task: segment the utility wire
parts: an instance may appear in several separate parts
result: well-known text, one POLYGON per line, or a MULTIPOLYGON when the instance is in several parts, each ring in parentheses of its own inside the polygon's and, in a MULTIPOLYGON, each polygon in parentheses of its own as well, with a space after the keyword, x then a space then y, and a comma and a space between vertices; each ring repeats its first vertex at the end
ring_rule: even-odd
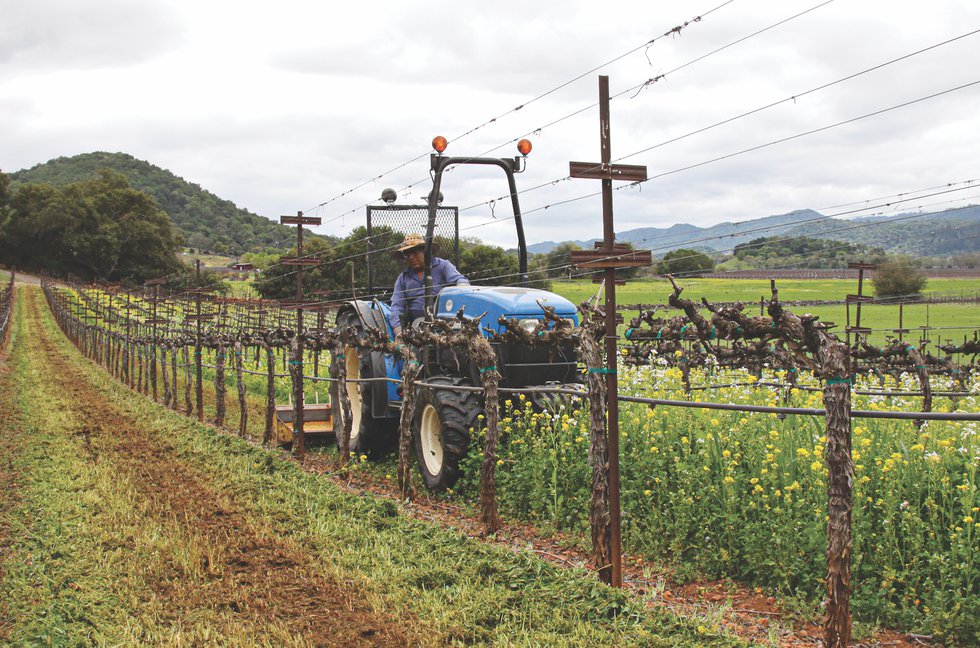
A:
MULTIPOLYGON (((645 180, 630 183, 614 188, 614 190, 628 189, 660 178, 690 170, 791 141, 870 118, 968 88, 980 84, 980 79, 925 96, 852 118, 800 133, 778 139, 675 169, 650 176, 645 180)), ((579 201, 600 195, 602 191, 595 191, 587 194, 555 202, 522 212, 523 216, 555 207, 579 201)), ((469 230, 484 226, 488 223, 481 223, 461 229, 469 230)), ((507 220, 507 216, 497 220, 507 220)))
MULTIPOLYGON (((651 176, 647 180, 634 182, 615 189, 629 188, 652 180, 720 161, 841 126, 934 98, 978 84, 980 80, 966 84, 894 106, 826 126, 790 136, 690 165, 651 176)), ((757 109, 668 141, 628 155, 618 159, 625 159, 665 144, 703 131, 789 100, 795 97, 802 96, 883 67, 907 58, 980 32, 980 29, 968 33, 878 65, 834 82, 829 83, 757 109)), ((524 215, 596 196, 602 192, 592 192, 585 195, 568 199, 523 212, 524 215)), ((527 190, 516 192, 519 194, 550 185, 568 177, 543 184, 527 190)), ((466 231, 490 224, 485 222, 460 229, 466 231)), ((484 202, 464 208, 460 208, 461 212, 489 203, 484 202)), ((510 216, 489 222, 497 222, 514 218, 510 216)), ((364 237, 361 241, 368 240, 372 237, 364 237)), ((496 200, 503 200, 508 196, 503 196, 496 200)))
MULTIPOLYGON (((673 27, 663 34, 643 43, 560 84, 536 96, 513 108, 467 130, 450 141, 457 141, 497 121, 557 92, 591 74, 617 62, 635 53, 640 50, 651 46, 657 41, 665 37, 678 34, 685 28, 691 24, 699 22, 709 15, 734 2, 734 0, 726 0, 708 11, 696 16, 680 25, 673 27)), ((320 203, 309 210, 325 206, 412 163, 427 157, 430 153, 426 152, 398 165, 351 188, 334 197, 320 203)))
MULTIPOLYGON (((671 74, 694 63, 705 59, 734 45, 747 40, 804 15, 833 1, 827 0, 826 1, 766 27, 736 40, 699 57, 655 78, 633 86, 611 96, 611 100, 624 96, 671 74)), ((515 143, 524 137, 530 137, 571 118, 594 109, 598 104, 592 103, 574 111, 489 149, 475 156, 480 157, 494 152, 508 145, 515 143)), ((366 204, 352 209, 330 219, 323 224, 333 222, 358 211, 371 203, 366 204)), ((430 178, 421 178, 401 188, 399 193, 428 180, 430 178)), ((696 22, 705 16, 729 3, 725 3, 691 21, 685 23, 680 27, 685 27, 691 22, 696 22)), ((677 26, 658 38, 679 32, 677 26)), ((541 187, 556 183, 561 180, 556 180, 551 182, 540 185, 541 187)), ((381 177, 379 176, 369 181, 358 186, 363 186, 381 177)), ((655 39, 640 47, 647 47, 658 39, 655 39)), ((581 76, 584 76, 601 68, 600 66, 581 76)), ((415 161, 426 156, 422 155, 411 161, 415 161)), ((405 167, 407 163, 397 168, 405 167)), ((639 47, 630 52, 635 52, 639 47)), ((478 205, 488 204, 485 202, 478 205)), ((579 76, 576 80, 583 77, 579 76)), ((495 200, 502 200, 501 198, 495 200)))
MULTIPOLYGON (((940 195, 953 193, 972 188, 968 186, 946 189, 928 194, 912 196, 880 204, 867 206, 802 220, 791 224, 772 225, 754 228, 733 234, 723 234, 693 239, 676 244, 645 249, 651 253, 691 244, 780 229, 790 226, 795 226, 829 220, 837 217, 850 215, 882 207, 893 207, 904 202, 940 195)), ((946 212, 935 212, 924 214, 916 214, 898 219, 892 218, 885 221, 879 221, 862 225, 888 224, 922 216, 946 212)), ((333 259, 327 262, 331 264, 367 256, 368 252, 364 252, 333 259)), ((566 264, 547 268, 539 268, 534 272, 543 272, 568 269, 571 264, 566 264)), ((295 274, 296 270, 268 279, 269 281, 276 280, 295 274)), ((500 275, 496 277, 480 277, 481 281, 518 275, 517 272, 510 275, 500 275)), ((375 253, 393 250, 399 245, 397 244, 371 252, 375 253)), ((898 195, 920 194, 922 190, 907 192, 898 195)), ((942 184, 941 187, 950 187, 964 182, 942 184)), ((784 241, 803 237, 808 235, 801 235, 797 237, 785 237, 784 241)), ((607 259, 612 260, 618 258, 623 255, 610 255, 607 259)), ((826 232, 846 231, 838 227, 826 232)), ((335 291, 341 293, 347 293, 347 289, 335 291)), ((585 272, 586 276, 593 272, 585 272)), ((964 209, 970 206, 958 208, 964 209)))
MULTIPOLYGON (((980 33, 980 30, 974 30, 963 34, 884 62, 838 79, 789 96, 784 98, 680 135, 617 158, 613 162, 619 162, 733 122, 783 104, 796 101, 800 98, 870 73, 940 47, 980 33)), ((526 194, 571 179, 568 175, 517 191, 517 195, 526 194)), ((488 201, 484 201, 460 208, 460 213, 510 198, 509 194, 488 201)), ((594 109, 599 104, 592 104, 578 112, 594 109)))

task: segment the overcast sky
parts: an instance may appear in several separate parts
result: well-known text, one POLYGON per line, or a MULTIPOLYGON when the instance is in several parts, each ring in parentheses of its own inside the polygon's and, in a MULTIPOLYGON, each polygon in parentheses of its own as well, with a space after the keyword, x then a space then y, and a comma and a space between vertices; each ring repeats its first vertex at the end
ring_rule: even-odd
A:
MULTIPOLYGON (((651 181, 615 192, 616 229, 738 221, 805 208, 835 213, 831 207, 980 178, 980 84, 830 129, 689 169, 694 165, 980 81, 980 34, 972 35, 819 91, 806 91, 980 29, 980 3, 975 0, 736 0, 584 2, 412 2, 379 0, 356 3, 146 0, 0 0, 0 171, 15 171, 58 157, 96 151, 124 152, 164 168, 269 219, 301 210, 324 219, 320 232, 342 236, 364 221, 364 204, 378 204, 383 187, 396 188, 402 203, 418 203, 427 193, 430 141, 438 133, 450 139, 448 155, 516 155, 512 140, 529 133, 535 147, 518 182, 522 195, 528 242, 601 237, 599 197, 558 204, 600 190, 597 180, 566 180, 569 160, 599 160, 598 74, 610 75, 613 159, 647 166, 651 181), (775 102, 783 103, 698 134, 668 141, 775 102), (661 36, 690 20, 678 34, 661 36)), ((444 179, 445 204, 460 205, 463 234, 511 247, 515 241, 508 203, 487 204, 507 193, 503 174, 487 167, 467 167, 444 179)), ((936 209, 980 202, 980 186, 940 197, 911 200, 898 210, 936 209)))

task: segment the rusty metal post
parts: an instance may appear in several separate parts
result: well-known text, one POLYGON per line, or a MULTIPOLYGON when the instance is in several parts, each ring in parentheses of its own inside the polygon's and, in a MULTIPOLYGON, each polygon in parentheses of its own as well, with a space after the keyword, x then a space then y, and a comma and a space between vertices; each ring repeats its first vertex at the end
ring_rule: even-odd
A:
POLYGON ((617 267, 642 266, 651 264, 650 251, 635 251, 615 243, 612 184, 613 180, 640 182, 647 180, 647 171, 645 166, 611 164, 611 134, 609 100, 609 80, 607 76, 599 76, 600 145, 601 163, 570 162, 570 176, 575 178, 598 179, 602 181, 603 241, 601 247, 597 242, 595 250, 573 251, 571 263, 584 267, 600 268, 604 269, 605 295, 605 341, 606 367, 601 369, 606 378, 608 409, 607 407, 609 520, 611 573, 609 582, 615 587, 622 587, 622 552, 619 453, 617 354, 617 316, 615 291, 617 267))
MULTIPOLYGON (((605 272, 605 332, 606 376, 608 405, 609 479, 612 568, 612 586, 622 587, 622 550, 619 449, 617 355, 615 275, 615 267, 606 267, 605 272)), ((599 105, 601 162, 607 166, 611 161, 611 144, 608 76, 599 76, 600 101, 599 105)), ((601 180, 603 221, 603 249, 611 256, 614 250, 615 238, 613 211, 612 179, 601 180)))
POLYGON ((904 303, 900 301, 899 306, 899 317, 898 328, 893 330, 893 332, 898 333, 898 340, 902 343, 904 334, 911 331, 908 329, 904 328, 903 317, 903 309, 904 303))

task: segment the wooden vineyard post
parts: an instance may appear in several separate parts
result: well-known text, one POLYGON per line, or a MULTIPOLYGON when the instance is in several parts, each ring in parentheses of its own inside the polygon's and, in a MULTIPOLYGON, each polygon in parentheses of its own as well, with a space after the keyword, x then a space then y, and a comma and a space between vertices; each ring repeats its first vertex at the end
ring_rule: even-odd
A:
MULTIPOLYGON (((398 434, 398 456, 397 475, 399 490, 403 498, 410 499, 414 497, 414 490, 412 486, 412 473, 410 460, 412 444, 411 423, 414 416, 417 396, 416 382, 421 370, 421 366, 410 347, 406 346, 401 350, 405 364, 402 376, 403 384, 403 403, 399 421, 398 434)), ((346 430, 346 439, 349 439, 350 430, 346 430)))
POLYGON ((209 319, 213 316, 209 314, 202 314, 201 307, 202 293, 209 292, 201 287, 200 270, 200 258, 196 262, 196 288, 191 291, 195 297, 195 313, 185 317, 196 322, 196 330, 194 351, 196 379, 196 397, 197 417, 200 422, 204 422, 203 389, 202 328, 202 323, 205 319, 209 319))
POLYGON ((275 349, 268 341, 263 345, 266 353, 267 388, 266 409, 265 425, 263 435, 263 444, 267 446, 271 445, 273 438, 273 426, 275 414, 275 349))
POLYGON ((301 211, 295 216, 281 216, 280 221, 283 225, 291 224, 297 226, 296 257, 280 257, 281 265, 296 265, 296 301, 293 305, 296 310, 296 328, 292 348, 292 357, 289 362, 293 386, 294 411, 293 420, 293 451, 299 457, 303 457, 305 453, 303 369, 303 321, 304 303, 303 270, 305 266, 318 266, 321 260, 303 256, 303 225, 321 225, 320 217, 305 217, 301 211))
MULTIPOLYGON (((150 370, 152 386, 153 399, 156 401, 158 397, 157 376, 157 358, 158 332, 157 325, 165 322, 160 320, 159 321, 157 309, 160 301, 159 292, 159 288, 162 283, 165 283, 166 279, 160 278, 145 281, 145 285, 153 286, 152 301, 152 311, 150 323, 151 325, 151 357, 150 370)), ((161 355, 161 362, 165 364, 166 360, 165 353, 165 346, 161 355)))
POLYGON ((169 407, 171 402, 170 398, 171 394, 170 389, 169 374, 169 370, 167 358, 167 351, 168 347, 165 345, 161 345, 161 361, 160 365, 161 371, 161 377, 163 385, 163 403, 164 407, 169 407))
POLYGON ((169 346, 171 354, 170 360, 171 364, 171 372, 173 383, 171 393, 171 408, 177 412, 179 409, 178 386, 179 385, 178 370, 178 365, 177 342, 172 340, 169 346))
MULTIPOLYGON (((263 429, 263 445, 268 446, 272 443, 275 412, 275 357, 271 334, 265 327, 265 316, 269 311, 265 308, 261 308, 256 312, 257 320, 257 332, 256 341, 259 347, 265 351, 267 387, 266 392, 266 406, 265 425, 263 429)), ((255 363, 257 370, 260 365, 259 355, 257 350, 255 363)))
POLYGON ((609 456, 606 420, 607 387, 598 370, 602 364, 602 350, 599 342, 604 330, 604 322, 598 319, 599 309, 589 310, 584 303, 580 308, 582 316, 580 343, 582 361, 588 369, 587 383, 590 418, 590 435, 589 458, 592 469, 590 511, 590 521, 593 546, 591 559, 603 582, 612 583, 613 570, 611 543, 608 461, 609 456))
POLYGON ((247 413, 246 388, 243 377, 243 348, 240 340, 235 339, 233 347, 239 405, 239 424, 238 428, 239 436, 246 437, 248 411, 247 413))
MULTIPOLYGON (((874 298, 863 294, 863 287, 865 270, 873 270, 877 268, 874 264, 858 263, 848 263, 848 269, 858 269, 858 287, 857 294, 848 294, 845 299, 847 324, 846 329, 846 342, 849 349, 851 349, 851 333, 855 334, 856 342, 866 338, 872 332, 870 328, 861 326, 861 307, 862 303, 874 301, 874 298), (856 306, 856 317, 854 327, 850 323, 850 306, 853 302, 856 306)), ((858 371, 857 359, 852 356, 849 371, 852 381, 858 371)))
MULTIPOLYGON (((203 379, 202 356, 202 330, 201 295, 198 291, 195 295, 196 332, 195 345, 196 399, 197 412, 199 421, 203 422, 204 418, 203 405, 203 379)), ((200 259, 196 259, 196 287, 199 292, 201 286, 200 279, 200 259)))
POLYGON ((154 287, 152 301, 151 329, 150 332, 151 337, 150 342, 150 364, 149 368, 151 381, 152 397, 154 401, 158 401, 157 368, 157 332, 156 328, 157 324, 156 318, 158 285, 154 287))
POLYGON ((351 405, 346 383, 347 375, 346 358, 344 348, 345 331, 340 331, 331 350, 331 361, 328 373, 333 381, 333 387, 331 394, 336 394, 338 402, 333 402, 333 396, 331 396, 331 403, 334 410, 334 431, 338 442, 340 467, 345 467, 350 460, 350 436, 352 429, 352 416, 351 405))
POLYGON ((131 335, 131 323, 130 310, 131 306, 130 299, 130 295, 127 291, 126 298, 126 318, 124 344, 122 345, 122 361, 126 377, 125 383, 132 389, 132 381, 128 380, 129 376, 128 366, 131 349, 132 340, 131 335))
POLYGON ((189 357, 189 350, 186 342, 182 344, 182 362, 184 367, 185 381, 184 391, 185 413, 189 416, 193 411, 193 407, 191 399, 191 393, 193 381, 191 374, 191 365, 189 357))
POLYGON ((850 638, 851 624, 849 604, 851 585, 852 517, 852 485, 854 468, 851 452, 851 387, 849 378, 841 370, 848 368, 846 346, 838 342, 825 344, 821 364, 828 377, 825 385, 823 399, 826 412, 827 433, 826 460, 829 469, 828 486, 828 508, 827 585, 829 598, 825 628, 825 645, 832 648, 846 648, 850 638))
POLYGON ((846 648, 850 638, 851 622, 849 603, 851 587, 852 519, 854 465, 851 452, 851 363, 849 347, 812 321, 807 321, 784 310, 779 302, 774 280, 771 280, 772 298, 769 309, 774 328, 791 340, 804 343, 816 358, 825 382, 823 396, 826 424, 826 442, 825 459, 828 467, 827 588, 828 595, 824 634, 824 645, 829 648, 846 648))
POLYGON ((215 412, 214 425, 218 427, 223 426, 226 412, 226 393, 225 374, 227 350, 223 340, 219 336, 215 346, 215 412))
POLYGON ((608 76, 599 76, 600 143, 601 163, 570 162, 570 176, 574 178, 599 179, 602 184, 603 240, 601 248, 597 242, 595 250, 572 251, 571 262, 579 267, 604 269, 605 293, 605 335, 606 367, 600 371, 605 374, 608 404, 607 412, 609 483, 610 564, 612 568, 608 576, 600 570, 600 578, 616 587, 622 587, 621 552, 618 399, 616 334, 617 320, 615 289, 616 282, 615 271, 619 267, 646 266, 652 263, 650 251, 634 251, 615 244, 612 181, 617 180, 637 183, 647 180, 646 166, 611 164, 611 144, 608 76))

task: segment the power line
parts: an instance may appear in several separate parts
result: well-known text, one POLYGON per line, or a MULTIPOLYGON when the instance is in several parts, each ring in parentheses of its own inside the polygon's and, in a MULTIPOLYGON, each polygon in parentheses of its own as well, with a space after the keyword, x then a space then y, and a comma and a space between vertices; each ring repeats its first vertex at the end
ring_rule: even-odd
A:
MULTIPOLYGON (((980 83, 979 81, 969 83, 867 114, 801 133, 772 141, 694 164, 658 174, 650 177, 644 181, 640 181, 619 187, 617 189, 629 188, 652 180, 744 154, 855 122, 957 91, 980 83)), ((857 76, 940 46, 980 32, 980 29, 968 33, 879 65, 864 71, 849 76, 837 81, 809 90, 801 94, 807 94, 857 76)), ((600 192, 592 192, 585 195, 568 199, 533 209, 524 212, 525 215, 598 195, 600 192)), ((485 226, 490 223, 481 223, 460 229, 463 231, 485 226)), ((459 210, 464 211, 487 203, 479 203, 459 210)), ((543 184, 528 190, 518 192, 518 195, 547 185, 543 184)), ((490 222, 497 222, 514 218, 510 216, 490 222)), ((618 159, 625 159, 639 153, 637 152, 618 159)), ((785 99, 770 105, 776 105, 789 99, 785 99)), ((364 237, 361 241, 368 240, 372 237, 364 237)), ((766 108, 762 107, 747 114, 766 108)), ((726 123, 732 120, 727 120, 719 123, 726 123)), ((645 151, 656 147, 648 147, 645 151)))
MULTIPOLYGON (((699 22, 709 15, 734 2, 734 0, 727 0, 713 8, 681 24, 670 29, 661 35, 649 40, 554 87, 530 99, 515 107, 470 128, 450 141, 458 141, 487 126, 511 114, 518 112, 548 96, 557 92, 593 73, 617 62, 645 48, 649 48, 657 41, 668 36, 678 34, 685 28, 694 23, 699 22)), ((430 154, 426 152, 394 167, 341 193, 334 197, 320 203, 308 211, 325 206, 412 163, 425 158, 430 154)))
MULTIPOLYGON (((766 148, 814 134, 822 132, 923 102, 980 84, 980 80, 961 85, 852 118, 778 139, 675 169, 650 176, 645 180, 634 182, 617 187, 613 190, 621 190, 635 187, 660 178, 690 170, 766 148)), ((528 210, 523 212, 525 216, 532 213, 575 202, 600 195, 602 191, 595 191, 584 195, 559 201, 528 210)), ((485 222, 465 228, 470 229, 485 226, 485 222)))
MULTIPOLYGON (((703 55, 676 68, 663 75, 659 75, 658 78, 664 77, 686 67, 696 62, 703 60, 736 44, 740 43, 809 13, 814 10, 833 2, 833 0, 826 0, 821 3, 787 18, 776 22, 769 26, 745 36, 703 55)), ((498 150, 508 145, 514 144, 520 139, 524 137, 530 137, 571 118, 589 111, 597 106, 597 103, 592 103, 534 129, 491 148, 473 157, 478 157, 485 156, 498 150)), ((610 99, 616 99, 626 95, 656 80, 651 79, 640 84, 634 85, 613 95, 610 99)), ((347 215, 352 214, 371 203, 366 204, 354 208, 328 220, 324 224, 338 220, 347 215)), ((399 192, 409 189, 429 179, 430 178, 421 178, 403 187, 399 192)), ((568 178, 563 178, 558 180, 552 181, 524 191, 525 192, 552 184, 568 178)), ((493 200, 479 203, 473 207, 488 204, 497 200, 502 200, 508 196, 504 196, 493 200)), ((701 17, 705 16, 714 11, 724 6, 723 4, 704 14, 701 17)), ((675 33, 676 27, 667 32, 661 37, 675 33)), ((383 176, 379 176, 370 181, 360 184, 361 187, 383 176)), ((656 39, 641 47, 646 47, 653 43, 656 39)), ((603 66, 592 69, 588 74, 599 69, 603 66)), ((426 157, 423 155, 412 161, 426 157)), ((399 168, 405 166, 403 163, 399 168)), ((688 22, 697 22, 696 20, 688 22)), ((683 26, 687 26, 687 22, 683 26)))
MULTIPOLYGON (((829 125, 765 143, 704 161, 655 175, 650 177, 645 181, 636 182, 616 188, 617 190, 631 187, 663 177, 741 155, 813 134, 828 130, 905 107, 960 90, 979 84, 980 80, 969 83, 893 106, 829 125)), ((598 195, 601 192, 592 192, 581 196, 568 199, 522 212, 524 216, 553 207, 574 202, 598 195)), ((481 223, 462 228, 459 231, 466 231, 482 227, 495 222, 500 222, 513 219, 513 216, 505 216, 493 221, 481 223)), ((980 29, 944 42, 947 43, 980 32, 980 29)), ((553 181, 527 190, 519 191, 517 195, 557 182, 553 181)), ((461 212, 489 203, 480 203, 459 209, 461 212)), ((865 72, 875 69, 902 59, 895 59, 865 71, 865 72)), ((362 242, 384 235, 380 234, 373 237, 364 237, 358 241, 362 242)), ((864 72, 846 77, 852 78, 864 72)), ((961 182, 973 183, 973 179, 961 182)), ((826 87, 838 82, 834 82, 821 87, 826 87)), ((502 200, 508 196, 502 196, 498 200, 502 200)), ((916 53, 931 49, 930 47, 916 53)), ((908 55, 900 58, 907 58, 912 55, 908 55)))
MULTIPOLYGON (((711 124, 617 158, 614 162, 619 162, 730 123, 791 101, 795 103, 800 98, 870 73, 940 47, 980 33, 980 30, 974 30, 963 34, 895 58, 827 83, 809 89, 711 124)), ((518 191, 517 195, 526 194, 570 179, 570 176, 564 176, 518 191)), ((508 198, 510 194, 487 201, 483 201, 459 209, 463 212, 508 198)), ((598 104, 593 104, 573 114, 593 108, 598 104)), ((592 193, 587 198, 598 194, 592 193)), ((711 160, 703 164, 718 160, 711 160)))

